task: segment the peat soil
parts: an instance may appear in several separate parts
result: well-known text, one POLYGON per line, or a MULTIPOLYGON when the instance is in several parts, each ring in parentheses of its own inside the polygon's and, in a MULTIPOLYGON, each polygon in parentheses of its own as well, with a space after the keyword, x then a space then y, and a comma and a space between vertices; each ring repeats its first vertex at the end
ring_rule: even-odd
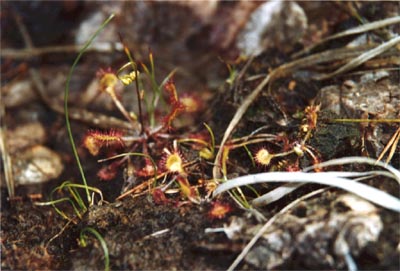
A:
MULTIPOLYGON (((58 177, 41 184, 17 186, 15 199, 9 199, 4 183, 1 189, 1 270, 103 270, 105 257, 101 242, 89 233, 84 245, 79 237, 83 229, 92 228, 99 232, 107 245, 111 270, 226 270, 266 221, 295 199, 321 187, 317 185, 307 185, 278 201, 267 206, 249 210, 242 209, 227 193, 217 199, 231 209, 220 217, 211 215, 216 200, 204 199, 199 203, 193 203, 178 194, 169 195, 169 202, 159 201, 149 193, 128 196, 116 201, 124 184, 122 171, 113 181, 102 182, 95 176, 100 167, 81 145, 77 146, 90 183, 102 191, 105 201, 90 207, 81 218, 66 221, 52 206, 39 206, 34 203, 49 200, 51 191, 65 180, 81 180, 73 158, 64 125, 64 116, 49 108, 42 99, 27 95, 26 101, 7 106, 7 115, 1 119, 11 131, 30 121, 40 122, 45 128, 46 136, 33 144, 43 144, 57 153, 62 161, 64 170, 58 177)), ((238 266, 239 270, 272 269, 348 269, 353 261, 360 270, 398 270, 400 266, 400 214, 374 205, 337 189, 331 188, 301 203, 277 219, 238 266), (345 244, 350 250, 349 254, 343 253, 345 244), (355 206, 365 206, 364 212, 355 206)), ((327 121, 334 118, 363 117, 378 118, 383 115, 399 119, 400 90, 398 70, 391 70, 393 62, 383 63, 385 74, 362 77, 365 73, 348 75, 321 82, 311 81, 307 72, 301 77, 281 79, 273 83, 277 93, 272 99, 266 90, 254 102, 237 127, 235 137, 245 136, 262 126, 270 134, 284 134, 291 140, 299 137, 303 117, 293 117, 314 101, 322 101, 318 124, 309 143, 321 160, 367 154, 372 157, 377 157, 399 126, 385 123, 364 126, 358 123, 334 123, 327 121), (365 107, 372 100, 361 100, 357 93, 365 98, 373 97, 375 107, 365 107), (346 114, 334 107, 341 102, 346 114), (290 121, 283 123, 283 111, 290 121)), ((189 67, 190 75, 178 72, 175 79, 179 88, 194 88, 209 105, 194 122, 207 122, 212 128, 219 143, 229 122, 243 100, 260 81, 253 77, 264 76, 268 70, 290 60, 290 53, 297 50, 281 50, 271 47, 254 59, 234 85, 224 82, 229 76, 225 65, 214 58, 223 48, 209 47, 215 49, 208 58, 203 59, 200 67, 189 67)), ((299 2, 309 18, 308 40, 309 44, 338 31, 346 29, 356 24, 351 12, 355 6, 360 15, 372 21, 390 16, 397 7, 397 3, 382 5, 376 2, 350 5, 344 4, 334 11, 336 19, 327 15, 333 7, 316 2, 306 4, 299 2)), ((17 60, 2 55, 2 97, 4 86, 31 79, 26 67, 38 68, 52 98, 62 98, 66 75, 75 55, 46 54, 39 59, 17 60), (8 77, 9 70, 19 72, 21 76, 8 77)), ((72 30, 80 25, 70 18, 78 17, 80 23, 97 9, 92 3, 72 1, 73 5, 60 6, 57 10, 66 21, 57 27, 68 33, 67 37, 57 37, 58 29, 49 29, 50 37, 34 38, 38 47, 57 42, 69 43, 74 34, 72 30)), ((92 52, 81 63, 72 82, 71 104, 80 105, 78 89, 85 89, 93 79, 96 69, 112 63, 117 67, 125 57, 121 52, 99 56, 92 52)), ((252 164, 246 152, 242 150, 230 153, 228 169, 231 177, 266 170, 252 164)), ((167 43, 176 29, 170 28, 164 33, 155 31, 162 20, 158 17, 149 27, 157 33, 144 33, 141 42, 167 43)), ((162 56, 162 45, 153 47, 156 60, 171 57, 184 67, 191 66, 190 57, 198 57, 197 48, 192 49, 195 53, 177 58, 180 48, 168 49, 168 57, 162 56)), ((8 36, 2 38, 5 46, 23 47, 12 18, 5 18, 8 36)), ((399 186, 392 179, 367 180, 367 183, 399 198, 399 186)), ((200 43, 198 35, 211 28, 213 34, 218 34, 215 17, 209 25, 193 36, 180 38, 169 45, 177 46, 186 40, 187 46, 200 43)), ((186 9, 177 8, 177 17, 172 16, 173 4, 164 11, 162 3, 150 7, 158 16, 167 15, 167 23, 173 24, 186 9)), ((91 126, 75 120, 72 125, 74 135, 79 141, 91 126)), ((121 30, 132 43, 126 32, 131 19, 120 18, 113 31, 121 30)), ((399 169, 400 163, 399 146, 396 146, 390 164, 399 169)), ((167 58, 160 66, 162 77, 166 75, 174 61, 167 58)), ((299 166, 304 167, 313 163, 311 158, 299 158, 299 166)), ((72 217, 74 213, 70 205, 60 205, 60 209, 72 217)), ((247 63, 241 62, 234 67, 239 73, 247 63)), ((212 177, 211 166, 204 171, 206 179, 212 177)), ((277 171, 288 162, 283 160, 275 165, 277 171)), ((350 41, 346 40, 330 46, 341 47, 350 41)), ((362 171, 368 169, 358 165, 349 169, 362 171)), ((145 22, 139 21, 136 30, 141 31, 145 22)), ((260 187, 260 192, 267 191, 276 186, 260 187)), ((114 5, 101 5, 101 13, 114 5)), ((41 29, 29 28, 37 37, 41 29)), ((116 111, 100 110, 98 104, 91 107, 108 113, 116 111)), ((139 5, 136 12, 149 11, 139 5)), ((143 20, 155 15, 143 13, 143 20)), ((30 12, 22 7, 17 12, 30 12)), ((140 51, 136 43, 131 46, 140 51)), ((233 23, 231 18, 225 24, 233 23)))
MULTIPOLYGON (((68 224, 51 207, 37 207, 28 200, 17 202, 11 206, 3 201, 2 222, 2 270, 104 270, 104 254, 96 238, 90 238, 86 247, 79 246, 78 242, 80 230, 85 227, 94 227, 101 233, 108 247, 112 270, 135 270, 139 269, 152 270, 226 270, 250 239, 243 237, 233 241, 223 233, 205 233, 205 228, 221 228, 234 216, 246 218, 248 228, 258 223, 253 219, 249 219, 245 211, 237 210, 222 220, 211 219, 208 215, 209 204, 194 205, 178 207, 167 205, 156 205, 151 198, 143 196, 136 199, 129 198, 120 202, 91 208, 79 224, 75 225, 68 224)), ((383 270, 395 270, 399 265, 397 246, 400 237, 398 216, 389 211, 380 210, 379 215, 383 223, 383 228, 377 241, 364 247, 354 259, 360 269, 383 270)), ((326 259, 333 255, 330 245, 326 244, 318 248, 313 245, 320 240, 331 243, 334 237, 321 237, 317 235, 311 240, 308 248, 294 242, 290 244, 297 252, 284 260, 276 269, 327 269, 332 267, 326 259)), ((329 203, 338 195, 336 193, 318 197, 318 202, 306 203, 294 213, 302 218, 307 208, 330 208, 329 203)), ((239 266, 243 270, 254 270, 254 265, 245 263, 239 266)), ((274 213, 274 207, 264 213, 274 213)), ((334 262, 334 266, 345 267, 334 262)))

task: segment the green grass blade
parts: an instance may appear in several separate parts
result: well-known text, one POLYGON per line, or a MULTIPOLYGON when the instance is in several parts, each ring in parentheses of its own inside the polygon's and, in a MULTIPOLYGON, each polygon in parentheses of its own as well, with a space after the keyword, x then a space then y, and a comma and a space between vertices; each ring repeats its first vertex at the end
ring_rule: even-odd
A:
POLYGON ((105 271, 109 271, 110 269, 110 265, 108 248, 106 243, 104 239, 98 231, 93 228, 89 227, 85 227, 80 233, 80 240, 82 245, 85 246, 86 246, 85 233, 86 232, 90 233, 96 237, 100 243, 101 246, 103 250, 104 254, 105 271))
MULTIPOLYGON (((72 133, 71 127, 69 119, 69 110, 68 105, 69 89, 70 81, 73 73, 80 59, 96 37, 104 28, 111 20, 115 16, 112 14, 99 28, 91 37, 80 51, 72 66, 70 70, 67 78, 64 96, 64 109, 66 125, 70 143, 81 175, 83 184, 87 187, 87 183, 84 171, 82 166, 80 160, 72 133)), ((86 192, 88 203, 92 202, 91 201, 91 197, 88 189, 86 187, 86 192)))

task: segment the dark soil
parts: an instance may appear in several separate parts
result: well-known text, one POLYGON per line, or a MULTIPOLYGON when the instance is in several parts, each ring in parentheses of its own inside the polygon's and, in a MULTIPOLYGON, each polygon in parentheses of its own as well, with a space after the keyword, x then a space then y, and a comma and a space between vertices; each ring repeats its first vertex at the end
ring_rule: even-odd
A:
MULTIPOLYGON (((205 229, 223 227, 224 223, 229 224, 229 220, 234 216, 247 217, 244 211, 236 210, 224 219, 211 219, 208 214, 210 204, 180 206, 164 205, 156 205, 151 198, 145 196, 134 199, 129 198, 116 203, 92 207, 78 225, 69 224, 49 207, 36 207, 29 200, 13 203, 12 207, 7 203, 3 203, 2 220, 2 270, 100 270, 104 268, 104 255, 98 241, 90 235, 87 247, 78 246, 79 232, 86 227, 96 228, 102 235, 108 246, 112 270, 172 270, 219 270, 226 269, 245 246, 249 238, 231 240, 223 233, 205 233, 205 229)), ((398 216, 389 211, 382 210, 379 214, 384 223, 384 227, 377 242, 366 246, 355 259, 360 269, 396 270, 400 263, 396 249, 400 234, 398 216)), ((330 268, 320 259, 309 260, 313 258, 296 251, 279 269, 307 269, 312 268, 321 269, 330 268)), ((329 208, 329 203, 339 195, 334 193, 319 198, 305 208, 329 208)), ((253 270, 254 266, 245 263, 239 266, 243 270, 253 270)), ((253 219, 246 219, 248 228, 258 223, 253 219)), ((263 211, 266 215, 279 206, 275 206, 263 211)), ((296 215, 302 218, 303 206, 296 215)), ((311 253, 315 248, 310 244, 308 249, 311 253)))
MULTIPOLYGON (((72 127, 89 184, 101 190, 105 200, 101 205, 95 203, 79 219, 67 203, 58 207, 74 220, 65 220, 53 207, 34 205, 49 200, 51 191, 65 180, 72 180, 79 184, 80 176, 71 152, 63 116, 35 93, 30 96, 24 93, 25 101, 12 105, 6 105, 6 114, 2 116, 2 126, 11 130, 33 121, 42 123, 47 136, 34 144, 42 144, 55 151, 62 159, 64 170, 60 176, 45 183, 16 187, 15 198, 9 199, 2 175, 1 202, 1 270, 104 270, 104 255, 100 242, 88 233, 86 247, 80 241, 80 234, 84 229, 91 228, 99 232, 107 244, 111 270, 226 270, 265 222, 257 213, 268 219, 295 199, 321 187, 317 185, 307 185, 278 201, 256 210, 244 210, 227 194, 212 200, 206 197, 206 188, 200 185, 201 203, 193 203, 180 193, 167 194, 168 202, 159 202, 155 196, 146 191, 116 200, 124 186, 124 167, 112 181, 100 181, 96 174, 101 167, 80 143, 88 130, 97 127, 81 121, 72 121, 72 127), (237 235, 229 236, 223 232, 207 232, 211 229, 226 228, 241 220, 242 226, 237 235), (232 209, 220 218, 209 215, 216 201, 227 205, 232 209)), ((204 121, 211 126, 219 143, 229 122, 242 101, 258 84, 259 80, 245 80, 290 61, 290 54, 320 39, 358 24, 351 12, 353 5, 315 2, 299 3, 308 16, 309 26, 303 44, 295 43, 280 50, 278 45, 271 47, 254 59, 240 80, 230 85, 224 82, 229 75, 225 65, 216 57, 221 55, 228 59, 237 54, 228 33, 221 33, 218 27, 218 16, 226 15, 220 25, 240 24, 234 19, 236 4, 223 3, 227 8, 220 10, 206 24, 203 15, 208 12, 205 4, 197 14, 191 6, 158 3, 136 4, 127 3, 109 36, 118 40, 116 32, 120 32, 139 59, 146 59, 148 46, 152 47, 161 81, 176 65, 181 67, 174 78, 178 89, 191 90, 204 100, 206 105, 201 114, 176 123, 179 127, 173 135, 198 131, 204 121)), ((348 269, 346 261, 335 252, 335 244, 344 225, 355 217, 364 221, 351 227, 346 236, 354 262, 360 270, 400 270, 400 214, 374 206, 368 214, 354 212, 341 198, 346 193, 332 188, 305 201, 280 217, 237 268, 241 270, 268 269, 348 269), (381 230, 375 241, 372 232, 381 226, 381 230)), ((359 74, 349 74, 324 81, 311 80, 309 71, 274 81, 274 96, 265 91, 253 103, 235 131, 234 138, 248 135, 261 126, 267 133, 285 135, 290 142, 299 138, 302 118, 295 115, 317 100, 328 101, 327 95, 321 98, 321 89, 329 87, 343 94, 344 111, 339 117, 328 105, 319 112, 319 123, 309 143, 322 161, 345 156, 365 155, 376 157, 398 128, 398 124, 362 125, 358 123, 333 123, 328 121, 335 118, 379 118, 379 114, 370 109, 361 112, 349 107, 344 83, 352 80, 358 89, 363 89, 364 93, 379 87, 380 93, 389 91, 392 100, 379 102, 388 108, 386 113, 399 117, 398 113, 390 111, 400 99, 399 72, 390 70, 393 61, 381 68, 388 68, 388 75, 373 82, 363 83, 359 74)), ((1 12, 2 28, 2 47, 19 50, 25 47, 10 11, 20 15, 25 23, 36 47, 73 44, 75 32, 79 25, 92 14, 120 6, 110 1, 99 5, 94 2, 79 1, 19 3, 5 1, 1 12)), ((33 81, 27 69, 36 67, 45 83, 47 94, 56 100, 62 99, 66 74, 76 54, 46 54, 39 57, 29 57, 20 59, 2 55, 2 101, 7 86, 26 80, 33 81)), ((85 55, 72 80, 70 99, 72 106, 88 108, 96 112, 120 117, 107 100, 85 105, 82 97, 99 68, 118 67, 127 61, 123 52, 103 53, 92 52, 85 55)), ((247 153, 242 150, 231 151, 228 165, 230 177, 268 170, 282 170, 291 163, 290 159, 278 161, 270 167, 262 168, 253 165, 247 153)), ((372 21, 392 16, 399 3, 368 2, 354 5, 362 17, 372 21)), ((400 197, 399 186, 392 180, 382 178, 366 182, 395 196, 400 197)), ((207 161, 193 167, 194 179, 212 180, 212 168, 207 161)), ((297 160, 301 169, 316 162, 306 156, 297 160)), ((399 170, 400 166, 399 145, 390 164, 399 170)), ((350 41, 340 40, 321 49, 339 48, 350 41)), ((129 110, 136 110, 131 96, 127 96, 129 110)), ((255 187, 262 193, 276 186, 255 187)), ((235 66, 240 73, 246 63, 242 62, 235 66)), ((188 147, 185 154, 189 157, 195 152, 188 147)), ((23 150, 18 149, 10 155, 17 157, 23 150)), ((360 166, 353 166, 353 170, 369 170, 360 166)), ((159 146, 151 141, 155 153, 159 146)), ((251 197, 252 191, 243 190, 251 197)), ((274 150, 280 146, 271 144, 274 150)))

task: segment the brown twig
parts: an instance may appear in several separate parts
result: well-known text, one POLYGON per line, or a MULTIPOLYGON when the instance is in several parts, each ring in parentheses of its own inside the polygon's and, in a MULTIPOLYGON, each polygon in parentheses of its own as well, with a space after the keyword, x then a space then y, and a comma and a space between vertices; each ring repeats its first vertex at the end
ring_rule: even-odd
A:
MULTIPOLYGON (((117 118, 98 113, 95 113, 84 109, 78 108, 70 108, 69 112, 70 118, 76 120, 81 121, 94 126, 102 128, 108 128, 112 127, 116 128, 129 129, 133 131, 141 131, 139 125, 136 126, 129 122, 121 120, 117 118)), ((29 70, 30 75, 38 93, 40 97, 49 108, 56 112, 60 114, 64 114, 64 109, 60 102, 46 96, 46 88, 41 78, 40 74, 36 68, 31 67, 29 70)), ((21 18, 18 14, 14 13, 14 17, 24 41, 27 50, 35 50, 33 43, 30 37, 27 29, 21 18)))

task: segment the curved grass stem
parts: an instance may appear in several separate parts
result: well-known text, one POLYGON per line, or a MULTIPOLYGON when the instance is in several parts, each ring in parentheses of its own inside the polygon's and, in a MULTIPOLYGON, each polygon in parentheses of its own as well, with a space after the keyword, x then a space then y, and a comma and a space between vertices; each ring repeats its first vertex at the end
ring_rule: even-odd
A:
POLYGON ((77 163, 81 176, 83 184, 85 187, 88 203, 92 202, 90 193, 87 187, 87 183, 84 171, 82 166, 80 160, 72 133, 71 127, 69 119, 68 103, 69 91, 70 82, 73 73, 79 61, 82 56, 86 51, 96 37, 112 19, 115 16, 112 13, 107 20, 103 22, 103 23, 98 29, 90 38, 85 44, 79 53, 70 69, 66 82, 64 97, 64 109, 66 125, 70 143, 72 148, 73 153, 77 163))
POLYGON ((104 262, 105 266, 104 270, 107 271, 111 270, 110 269, 110 265, 108 248, 106 243, 104 239, 98 231, 93 228, 89 227, 86 227, 82 229, 80 233, 80 241, 82 246, 86 246, 86 237, 85 232, 91 233, 91 234, 95 236, 98 240, 99 241, 104 253, 104 262))

